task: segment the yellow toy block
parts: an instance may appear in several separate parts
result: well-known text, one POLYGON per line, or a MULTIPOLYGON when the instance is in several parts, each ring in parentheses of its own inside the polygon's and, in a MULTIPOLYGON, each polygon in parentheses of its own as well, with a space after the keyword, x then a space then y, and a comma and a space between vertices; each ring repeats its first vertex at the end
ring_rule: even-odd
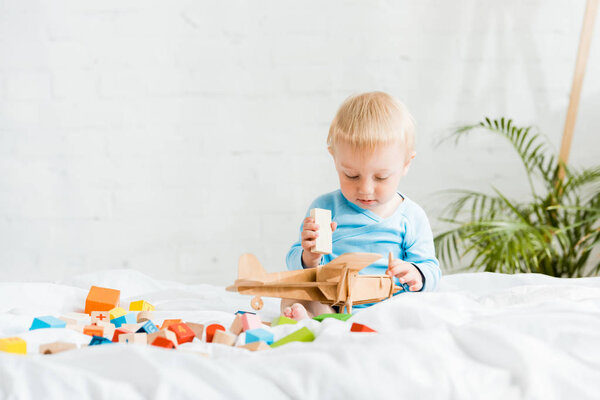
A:
POLYGON ((124 309, 120 307, 115 307, 109 311, 110 320, 121 317, 122 316, 127 314, 127 311, 124 309))
POLYGON ((129 311, 154 311, 155 307, 151 304, 143 300, 138 300, 140 301, 135 301, 130 303, 129 307, 129 311))
POLYGON ((0 351, 19 354, 27 354, 26 344, 25 340, 18 337, 10 337, 6 338, 0 339, 0 351))

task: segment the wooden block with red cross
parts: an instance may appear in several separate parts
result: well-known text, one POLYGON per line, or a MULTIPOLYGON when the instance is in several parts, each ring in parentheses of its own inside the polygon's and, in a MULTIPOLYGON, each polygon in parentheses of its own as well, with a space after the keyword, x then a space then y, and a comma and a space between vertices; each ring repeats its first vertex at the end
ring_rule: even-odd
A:
POLYGON ((109 311, 92 311, 91 314, 91 322, 92 324, 96 324, 99 322, 110 322, 110 318, 109 311))

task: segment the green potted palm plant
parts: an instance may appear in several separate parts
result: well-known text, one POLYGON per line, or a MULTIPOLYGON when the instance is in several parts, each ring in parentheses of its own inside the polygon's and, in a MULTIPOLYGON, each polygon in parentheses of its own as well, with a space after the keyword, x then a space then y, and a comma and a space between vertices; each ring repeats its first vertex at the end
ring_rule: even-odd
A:
POLYGON ((435 241, 438 256, 443 265, 450 266, 459 265, 458 270, 478 270, 507 273, 534 272, 559 277, 577 277, 595 275, 600 271, 599 259, 590 259, 600 240, 600 166, 577 170, 561 163, 544 137, 537 133, 530 127, 516 127, 511 119, 493 119, 485 118, 483 122, 458 128, 450 136, 458 141, 468 134, 492 134, 501 136, 513 147, 522 162, 531 193, 526 201, 514 201, 510 195, 492 187, 491 193, 469 190, 449 190, 451 200, 442 213, 442 220, 449 225, 449 229, 437 235, 435 241))

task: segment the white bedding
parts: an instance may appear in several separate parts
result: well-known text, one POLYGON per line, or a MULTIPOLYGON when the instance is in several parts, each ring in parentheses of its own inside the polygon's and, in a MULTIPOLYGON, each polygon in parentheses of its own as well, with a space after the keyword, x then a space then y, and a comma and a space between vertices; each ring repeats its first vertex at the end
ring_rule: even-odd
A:
MULTIPOLYGON (((58 315, 81 310, 91 284, 121 290, 121 304, 127 306, 129 301, 144 299, 156 306, 155 321, 173 317, 202 323, 219 322, 228 327, 236 310, 249 310, 250 297, 224 291, 222 287, 158 281, 132 270, 119 270, 79 276, 60 283, 0 283, 0 337, 18 336, 26 340, 29 354, 25 356, 0 352, 0 399, 49 399, 90 398, 98 399, 273 398, 311 399, 316 398, 525 399, 600 399, 600 278, 557 279, 539 275, 462 274, 443 277, 438 292, 401 295, 358 313, 348 322, 333 320, 303 322, 318 335, 313 343, 293 343, 271 350, 253 353, 245 350, 195 341, 181 346, 175 351, 148 346, 114 344, 89 347, 52 355, 38 355, 39 344, 60 340, 88 343, 91 337, 66 329, 28 330, 34 316, 58 315), (377 330, 377 334, 348 332, 352 321, 361 322, 377 330)), ((266 322, 278 315, 278 299, 264 298, 265 306, 259 314, 266 322)), ((273 327, 277 339, 298 326, 273 327)))

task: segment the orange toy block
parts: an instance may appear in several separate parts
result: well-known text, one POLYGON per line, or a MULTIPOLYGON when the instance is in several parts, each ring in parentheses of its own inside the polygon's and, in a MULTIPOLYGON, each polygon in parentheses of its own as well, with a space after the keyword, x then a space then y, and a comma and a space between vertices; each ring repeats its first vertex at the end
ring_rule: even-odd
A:
POLYGON ((165 321, 164 319, 162 326, 159 328, 162 330, 166 329, 170 325, 182 322, 182 320, 180 319, 166 319, 165 321))
POLYGON ((19 354, 27 354, 26 344, 25 340, 18 337, 10 337, 8 338, 4 338, 0 339, 0 351, 19 354))
POLYGON ((351 332, 377 332, 365 325, 361 324, 354 322, 351 327, 351 332))
POLYGON ((186 322, 186 323, 190 329, 194 332, 196 338, 200 340, 202 340, 204 330, 204 326, 205 325, 191 322, 186 322))
POLYGON ((152 344, 156 338, 161 337, 165 338, 171 341, 175 344, 175 347, 177 347, 177 337, 173 331, 169 330, 161 330, 147 335, 147 342, 148 344, 152 344))
POLYGON ((92 336, 103 336, 104 331, 104 327, 103 326, 93 325, 89 325, 84 327, 83 332, 84 334, 92 336))
POLYGON ((207 343, 211 343, 214 337, 214 335, 217 330, 221 330, 225 331, 225 329, 222 325, 216 324, 211 324, 206 327, 206 341, 207 343))
POLYGON ((91 323, 94 324, 98 324, 99 326, 98 322, 110 322, 110 315, 108 311, 92 311, 91 314, 91 323))
POLYGON ((116 330, 115 328, 114 334, 112 340, 112 342, 119 342, 119 336, 122 334, 128 334, 132 332, 122 328, 117 328, 116 330))
POLYGON ((120 294, 119 290, 112 289, 94 286, 92 286, 86 299, 85 308, 85 313, 90 315, 92 311, 108 311, 119 306, 120 294))
POLYGON ((181 323, 173 324, 169 325, 167 329, 174 332, 177 338, 178 345, 180 344, 193 341, 195 334, 193 330, 189 326, 182 322, 181 323))
POLYGON ((159 336, 155 338, 153 342, 151 344, 155 346, 173 349, 175 348, 175 344, 170 340, 164 337, 159 336))
POLYGON ((223 330, 216 330, 213 337, 212 342, 212 343, 216 343, 223 344, 228 346, 232 346, 234 345, 237 338, 237 336, 227 332, 223 330))

